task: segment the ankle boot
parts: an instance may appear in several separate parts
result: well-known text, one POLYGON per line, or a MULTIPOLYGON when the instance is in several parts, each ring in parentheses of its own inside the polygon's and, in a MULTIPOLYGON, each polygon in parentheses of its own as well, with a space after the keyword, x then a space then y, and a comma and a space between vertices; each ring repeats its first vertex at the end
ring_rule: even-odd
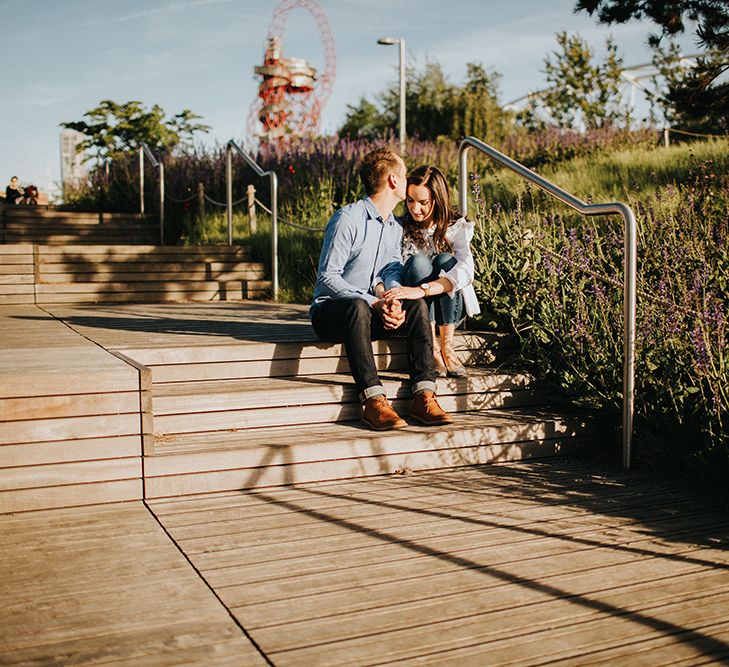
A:
POLYGON ((422 391, 415 394, 412 403, 410 416, 413 419, 425 425, 444 425, 453 423, 453 418, 445 412, 437 402, 435 395, 432 391, 422 391))
POLYGON ((453 347, 453 342, 455 327, 452 323, 448 325, 441 325, 440 330, 442 355, 444 360, 448 376, 458 378, 466 377, 467 373, 465 368, 458 358, 453 347))
POLYGON ((363 405, 363 413, 362 420, 370 426, 373 430, 380 431, 405 428, 408 424, 397 414, 389 403, 384 395, 379 395, 366 399, 363 405))

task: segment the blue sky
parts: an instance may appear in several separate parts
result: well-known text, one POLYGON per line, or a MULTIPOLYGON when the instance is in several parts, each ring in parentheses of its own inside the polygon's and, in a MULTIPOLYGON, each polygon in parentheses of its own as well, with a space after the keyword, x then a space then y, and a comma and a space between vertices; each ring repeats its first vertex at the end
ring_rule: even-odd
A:
MULTIPOLYGON (((242 138, 257 85, 251 69, 262 59, 265 36, 278 0, 0 0, 1 31, 0 52, 4 75, 0 106, 0 179, 5 185, 13 173, 45 190, 60 178, 59 122, 81 119, 83 113, 105 98, 120 102, 136 99, 148 106, 158 102, 169 115, 187 108, 201 115, 212 130, 202 141, 212 143, 242 138)), ((501 99, 506 102, 544 86, 543 59, 555 46, 556 31, 578 32, 601 54, 605 37, 612 33, 627 66, 650 61, 646 38, 653 25, 635 22, 620 26, 602 26, 585 14, 573 14, 574 0, 357 0, 318 0, 332 26, 337 50, 337 76, 331 97, 322 117, 322 130, 333 131, 342 123, 348 103, 355 103, 363 95, 372 96, 397 79, 397 48, 376 45, 379 36, 405 37, 408 60, 420 66, 427 60, 439 61, 451 82, 462 83, 468 61, 478 61, 502 74, 501 99)), ((291 11, 284 38, 285 55, 308 58, 317 67, 323 59, 317 29, 305 9, 291 11)), ((692 33, 680 40, 685 52, 695 52, 692 33)))

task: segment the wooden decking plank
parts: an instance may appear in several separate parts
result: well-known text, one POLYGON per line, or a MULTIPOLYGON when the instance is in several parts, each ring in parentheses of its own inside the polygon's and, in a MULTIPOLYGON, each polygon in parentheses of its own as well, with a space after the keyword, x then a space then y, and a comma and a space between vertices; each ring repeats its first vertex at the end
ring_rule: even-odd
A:
POLYGON ((117 414, 138 411, 139 401, 138 392, 116 392, 114 393, 75 394, 66 394, 61 396, 10 398, 0 398, 0 422, 7 422, 19 420, 55 418, 63 417, 117 414))
MULTIPOLYGON (((630 604, 630 596, 636 596, 634 589, 626 596, 603 600, 585 600, 585 606, 599 608, 592 616, 597 619, 555 627, 538 612, 527 616, 533 626, 520 633, 503 631, 515 617, 511 611, 495 615, 494 624, 484 627, 484 619, 459 619, 453 622, 391 632, 383 631, 373 637, 281 652, 269 650, 276 664, 287 665, 311 663, 337 666, 362 664, 362 660, 376 660, 380 665, 403 660, 429 659, 441 652, 444 664, 537 664, 588 653, 606 645, 634 637, 659 637, 672 630, 654 627, 682 628, 682 623, 693 621, 692 614, 700 607, 702 616, 707 622, 723 620, 722 605, 729 603, 729 591, 707 596, 700 591, 677 602, 630 604), (543 621, 542 627, 533 627, 538 621, 543 621), (497 629, 503 630, 501 638, 497 629)), ((567 616, 583 608, 571 600, 554 604, 567 616)))
MULTIPOLYGON (((303 393, 314 402, 331 402, 346 399, 359 401, 351 375, 337 374, 307 376, 301 375, 295 377, 238 379, 231 381, 218 381, 198 382, 193 385, 157 383, 154 392, 156 414, 176 414, 193 411, 212 411, 227 408, 232 397, 246 396, 245 408, 291 405, 303 393), (203 392, 206 397, 206 406, 199 406, 199 397, 203 392)), ((526 388, 531 379, 523 373, 501 372, 486 368, 473 368, 466 378, 437 378, 437 396, 522 388, 526 388)), ((410 397, 408 374, 402 372, 386 371, 379 376, 389 397, 397 396, 410 397)))
POLYGON ((367 431, 353 428, 361 434, 357 438, 307 442, 292 440, 278 442, 267 437, 271 429, 259 429, 259 434, 246 431, 230 430, 231 436, 241 433, 240 441, 233 436, 228 442, 239 446, 216 449, 205 442, 207 434, 196 434, 200 446, 186 450, 172 449, 176 444, 175 435, 158 437, 157 455, 148 461, 148 476, 155 478, 173 475, 194 474, 201 471, 200 462, 205 459, 207 472, 229 472, 248 469, 251 474, 276 474, 275 467, 338 461, 344 465, 348 460, 354 467, 367 459, 376 459, 382 462, 381 470, 369 465, 372 474, 384 474, 422 467, 422 461, 427 458, 439 463, 432 468, 446 468, 461 464, 477 464, 499 459, 498 447, 507 456, 509 448, 515 450, 520 446, 565 437, 564 446, 569 447, 569 440, 581 436, 591 438, 596 434, 594 426, 578 418, 544 418, 541 423, 517 423, 514 418, 500 412, 489 419, 486 413, 457 415, 453 425, 436 430, 414 425, 384 436, 376 436, 367 431), (384 462, 386 456, 400 456, 402 460, 397 464, 384 462), (461 423, 461 416, 472 418, 471 423, 461 423), (484 422, 477 426, 473 423, 478 415, 484 422), (404 458, 409 454, 413 455, 411 460, 404 458))
POLYGON ((672 635, 653 638, 637 637, 631 642, 627 642, 618 647, 605 648, 575 657, 560 660, 560 665, 579 667, 586 665, 596 666, 605 664, 635 667, 651 667, 670 664, 674 667, 725 664, 729 663, 729 622, 720 621, 703 623, 672 635), (690 640, 700 633, 700 640, 694 643, 690 640))
MULTIPOLYGON (((462 594, 496 600, 503 590, 509 606, 523 599, 528 604, 529 581, 537 583, 533 587, 535 595, 541 595, 540 590, 572 591, 583 594, 626 581, 647 581, 659 577, 667 571, 670 576, 674 564, 682 558, 688 561, 686 572, 692 567, 710 569, 709 563, 691 565, 691 558, 700 560, 701 550, 685 546, 674 550, 667 559, 620 553, 603 553, 609 550, 597 548, 580 554, 575 564, 569 556, 561 558, 547 557, 499 565, 484 564, 480 569, 469 569, 455 564, 451 570, 434 576, 362 586, 312 595, 300 588, 289 588, 287 599, 278 598, 270 601, 254 600, 238 595, 235 588, 218 590, 220 597, 249 628, 253 629, 343 616, 345 624, 351 614, 372 612, 392 606, 429 604, 443 596, 447 598, 462 594), (509 595, 517 597, 509 602, 509 595), (604 583, 597 587, 596 580, 604 583)), ((443 603, 447 608, 448 598, 443 603)))
POLYGON ((53 464, 17 467, 0 470, 0 491, 54 486, 126 479, 133 479, 141 477, 141 461, 140 456, 126 458, 112 459, 97 461, 65 462, 53 464))
MULTIPOLYGON (((59 514, 41 513, 58 525, 85 516, 85 526, 75 526, 76 541, 68 544, 64 530, 43 530, 46 548, 34 551, 26 550, 24 562, 17 562, 13 570, 24 569, 24 577, 3 577, 3 584, 12 589, 18 604, 0 611, 0 659, 8 663, 29 662, 97 663, 152 664, 182 664, 207 655, 213 664, 230 664, 233 650, 248 664, 266 664, 261 657, 141 504, 134 504, 139 519, 130 516, 128 507, 121 513, 134 523, 148 523, 149 530, 130 537, 114 529, 114 509, 110 512, 108 507, 79 510, 58 510, 59 514), (54 551, 60 548, 64 563, 55 562, 54 551), (146 546, 153 558, 140 564, 146 546), (115 535, 113 539, 105 534, 109 527, 115 535)), ((0 534, 22 531, 27 542, 34 542, 34 529, 44 524, 32 515, 10 517, 7 525, 0 516, 0 534)))
MULTIPOLYGON (((690 538, 698 533, 687 529, 662 538, 641 539, 635 535, 626 535, 638 546, 629 546, 617 540, 614 544, 596 536, 569 535, 550 537, 535 536, 531 539, 518 539, 521 535, 514 536, 511 544, 506 538, 500 543, 475 547, 470 546, 478 536, 466 535, 467 541, 445 543, 449 550, 441 551, 437 543, 432 546, 426 537, 417 542, 401 540, 393 550, 402 553, 403 558, 354 568, 339 569, 291 578, 284 577, 271 581, 247 583, 222 583, 234 580, 235 573, 227 580, 225 571, 215 578, 221 595, 232 607, 257 604, 275 606, 277 602, 304 595, 309 598, 338 597, 340 603, 350 597, 356 597, 356 590, 378 588, 389 591, 392 582, 416 588, 426 587, 432 591, 431 584, 436 581, 450 582, 459 575, 472 584, 481 577, 482 583, 497 583, 502 574, 518 579, 523 571, 530 571, 550 559, 568 560, 572 572, 579 565, 583 570, 601 567, 602 549, 609 552, 608 563, 661 557, 666 554, 673 555, 675 547, 669 539, 674 536, 690 538), (409 558, 412 553, 431 554, 431 558, 409 558), (500 573, 494 580, 489 573, 496 570, 500 573)), ((207 573, 203 560, 196 557, 192 560, 207 573)), ((389 595, 382 595, 382 604, 394 601, 389 595)), ((399 537, 391 530, 386 534, 394 541, 399 537)))
POLYGON ((46 509, 50 507, 61 508, 138 500, 143 498, 141 474, 139 479, 117 480, 76 485, 55 486, 5 491, 0 492, 0 513, 25 512, 46 509))
MULTIPOLYGON (((336 559, 338 554, 356 560, 356 551, 362 553, 364 559, 377 558, 372 552, 385 545, 401 545, 404 549, 411 541, 429 538, 448 541, 469 538, 476 528, 491 538, 495 535, 514 540, 533 531, 538 535, 546 530, 590 525, 590 514, 583 515, 573 511, 541 511, 536 507, 530 512, 524 512, 520 518, 502 517, 483 519, 478 514, 451 520, 443 527, 442 518, 434 517, 411 524, 402 524, 391 518, 388 523, 396 534, 388 534, 387 540, 380 539, 377 531, 364 529, 343 532, 330 529, 338 525, 333 521, 329 522, 329 529, 319 528, 310 539, 303 534, 297 540, 294 535, 282 533, 278 536, 270 533, 244 537, 232 534, 200 540, 180 540, 188 554, 207 571, 283 560, 304 559, 315 554, 322 559, 329 558, 336 559)), ((611 518, 605 520, 608 528, 617 528, 627 522, 611 518)))
POLYGON ((583 437, 575 436, 553 439, 549 438, 507 443, 475 445, 471 443, 459 448, 447 446, 443 449, 404 451, 383 455, 375 455, 351 459, 341 459, 266 466, 268 456, 253 468, 173 475, 148 478, 146 486, 149 498, 156 498, 218 491, 222 490, 309 483, 325 479, 345 479, 354 476, 393 474, 410 469, 432 469, 494 462, 547 457, 585 452, 595 442, 592 435, 583 437))
MULTIPOLYGON (((300 359, 278 359, 243 361, 168 365, 160 366, 150 363, 155 383, 180 382, 190 381, 291 376, 299 373, 303 375, 347 372, 349 367, 345 357, 316 357, 300 359)), ((376 367, 380 370, 400 370, 406 366, 406 355, 375 355, 376 367)))
MULTIPOLYGON (((444 518, 455 521, 483 517, 483 527, 509 526, 525 521, 537 514, 539 521, 549 521, 555 518, 593 517, 596 512, 612 525, 625 519, 604 513, 609 501, 601 498, 585 500, 579 508, 569 507, 557 493, 541 495, 538 507, 530 498, 505 498, 502 490, 469 497, 465 503, 463 491, 447 491, 417 494, 412 489, 405 489, 401 498, 394 494, 378 495, 376 491, 360 498, 351 492, 347 495, 329 494, 323 489, 307 496, 304 489, 301 494, 284 496, 276 492, 251 492, 260 497, 259 503, 225 509, 217 508, 198 511, 193 515, 162 515, 165 525, 179 541, 219 535, 256 533, 259 540, 270 534, 274 537, 284 529, 288 532, 281 539, 288 543, 297 538, 291 532, 303 529, 305 540, 307 529, 312 525, 322 525, 322 512, 334 522, 362 517, 373 523, 392 516, 401 523, 404 516, 408 525, 444 518)), ((620 500, 622 508, 629 508, 638 515, 630 519, 639 521, 663 519, 669 521, 675 518, 672 498, 654 497, 645 489, 643 493, 629 491, 611 496, 611 501, 620 500), (650 513, 635 512, 645 505, 648 498, 650 513)), ((712 505, 708 505, 701 513, 714 517, 712 505)), ((153 504, 153 511, 157 512, 157 506, 153 504)))
MULTIPOLYGON (((296 403, 257 408, 244 406, 245 396, 241 396, 239 401, 230 401, 229 407, 215 411, 204 409, 200 411, 180 414, 159 414, 155 407, 155 431, 164 434, 185 434, 235 429, 264 428, 275 426, 288 426, 359 420, 363 411, 359 401, 326 403, 317 402, 304 391, 296 403)), ((442 408, 450 413, 480 410, 488 410, 533 405, 540 397, 531 390, 508 389, 503 391, 490 391, 477 394, 447 394, 438 396, 438 401, 442 408)), ((395 398, 390 401, 393 408, 402 416, 409 416, 412 398, 395 398)), ((270 389, 275 392, 275 385, 270 389)))
POLYGON ((113 436, 134 435, 139 433, 139 412, 122 414, 109 414, 75 417, 65 417, 7 422, 0 423, 0 444, 14 444, 69 439, 81 439, 95 436, 102 437, 113 436))
MULTIPOLYGON (((373 576, 378 570, 365 555, 359 562, 341 542, 347 532, 362 535, 346 525, 348 521, 368 530, 368 521, 346 511, 346 503, 330 507, 311 505, 310 512, 325 511, 320 520, 339 527, 339 533, 323 539, 311 534, 309 555, 296 554, 294 535, 284 528, 260 555, 259 566, 245 567, 250 551, 242 546, 236 553, 243 558, 237 571, 234 560, 211 564, 208 555, 232 555, 237 551, 190 554, 229 606, 240 602, 233 610, 269 652, 277 646, 294 647, 290 653, 274 653, 275 664, 285 664, 286 654, 305 662, 310 656, 295 649, 320 643, 324 655, 335 655, 346 665, 349 653, 343 641, 361 632, 370 633, 355 664, 378 662, 378 646, 369 654, 366 647, 378 642, 387 647, 388 630, 410 622, 423 628, 424 641, 416 629, 403 630, 403 655, 417 661, 423 655, 419 647, 440 636, 436 629, 453 608, 462 618, 451 623, 455 647, 460 626, 470 619, 482 647, 488 643, 488 632, 508 633, 509 621, 528 631, 555 616, 548 611, 529 611, 540 606, 522 595, 520 583, 532 579, 550 588, 564 587, 570 595, 615 595, 615 589, 633 587, 644 592, 648 600, 661 597, 662 581, 681 588, 692 578, 704 581, 695 588, 701 595, 715 575, 726 586, 729 554, 718 545, 729 538, 729 529, 719 507, 697 505, 707 497, 695 493, 686 505, 686 494, 678 491, 662 494, 660 481, 648 479, 650 492, 623 476, 617 485, 609 478, 580 477, 579 468, 553 480, 545 499, 551 504, 546 514, 541 510, 540 482, 546 483, 547 475, 514 473, 507 464, 501 474, 480 475, 486 485, 492 476, 495 492, 511 493, 504 508, 493 502, 493 513, 488 512, 488 496, 483 497, 482 524, 510 518, 513 528, 529 513, 521 501, 538 502, 527 530, 547 532, 531 539, 527 532, 510 540, 508 524, 438 542, 451 520, 440 529, 420 523, 421 537, 411 531, 409 540, 426 548, 426 552, 411 550, 409 555, 424 562, 429 558, 427 547, 456 559, 451 570, 427 577, 402 555, 404 545, 382 540, 373 561, 389 559, 392 570, 380 569, 380 580, 373 576), (474 613, 491 600, 504 602, 503 619, 477 621, 474 613), (326 590, 326 581, 341 576, 340 590, 316 594, 316 580, 326 590), (469 558, 483 564, 484 572, 462 569, 469 558), (484 586, 484 578, 501 570, 507 579, 496 577, 492 585, 484 586), (562 509, 572 510, 565 519, 545 522, 548 515, 558 516, 562 509), (247 584, 227 586, 224 580, 232 575, 247 584), (257 597, 267 585, 273 599, 268 602, 257 597), (544 550, 550 543, 554 549, 562 540, 566 544, 563 551, 544 550), (264 562, 266 558, 279 562, 279 571, 264 562), (306 575, 306 560, 318 575, 306 575), (502 531, 501 546, 495 544, 497 531, 502 531), (558 505, 560 490, 566 507, 558 505), (698 541, 717 547, 696 546, 698 541), (714 538, 706 542, 707 529, 714 538), (574 540, 578 551, 568 546, 574 540)), ((439 474, 434 480, 450 503, 459 473, 464 472, 464 510, 477 496, 478 469, 439 474)), ((358 491, 350 502, 367 501, 367 486, 331 483, 310 488, 324 489, 342 501, 347 488, 358 491)), ((283 505, 297 513, 307 488, 282 490, 283 505)), ((374 489, 427 479, 428 474, 402 478, 380 479, 374 489)), ((205 510, 214 521, 215 503, 231 502, 236 496, 222 494, 205 510)), ((374 502, 373 526, 395 517, 396 511, 377 517, 379 499, 374 502)), ((406 505, 408 494, 418 494, 418 484, 410 483, 403 497, 388 504, 406 505)), ((196 501, 160 503, 167 510, 193 507, 196 501)), ((569 620, 572 604, 561 599, 551 602, 545 604, 566 605, 569 620)), ((401 531, 407 531, 414 520, 403 515, 401 531)), ((241 495, 263 495, 275 503, 277 491, 241 495)), ((300 522, 295 530, 303 536, 312 527, 300 522)), ((453 665, 453 652, 442 654, 453 665)), ((180 518, 179 512, 167 516, 180 518)))
MULTIPOLYGON (((460 558, 492 565, 551 555, 560 558, 571 550, 586 551, 606 545, 605 530, 596 531, 587 525, 572 525, 568 522, 552 522, 549 529, 559 531, 558 535, 525 537, 523 531, 504 531, 499 535, 493 535, 487 544, 475 530, 427 538, 421 555, 408 551, 405 544, 401 543, 402 548, 373 545, 369 548, 323 552, 319 558, 299 557, 284 559, 273 557, 270 563, 261 562, 221 568, 205 567, 206 578, 216 587, 225 588, 242 587, 234 593, 236 597, 244 594, 245 587, 255 590, 254 597, 267 595, 266 601, 274 601, 282 591, 294 588, 312 595, 337 590, 347 590, 362 582, 366 586, 385 583, 390 577, 413 585, 418 577, 436 575, 441 571, 433 565, 427 554, 436 551, 460 558)), ((617 551, 644 551, 646 556, 654 545, 646 542, 643 546, 627 548, 629 540, 639 540, 643 537, 635 533, 625 532, 613 543, 617 551)), ((696 531, 685 527, 660 536, 655 540, 696 535, 696 531)), ((196 557, 194 561, 202 567, 205 559, 196 557)))
MULTIPOLYGON (((394 648, 388 638, 392 635, 407 635, 411 651, 427 653, 429 648, 441 642, 441 633, 432 631, 460 622, 464 626, 479 624, 488 628, 482 639, 483 643, 526 635, 546 628, 555 629, 593 620, 603 612, 599 607, 619 608, 643 605, 664 605, 702 595, 706 591, 728 590, 729 582, 726 573, 677 571, 673 578, 667 578, 627 581, 607 589, 571 588, 564 591, 564 597, 554 597, 554 591, 541 590, 537 580, 531 589, 527 581, 521 586, 505 586, 480 595, 476 592, 426 601, 418 606, 404 605, 306 622, 286 624, 286 631, 282 632, 280 626, 256 629, 254 635, 270 652, 295 651, 307 646, 323 649, 326 645, 341 644, 334 650, 345 654, 350 646, 355 646, 353 659, 363 647, 368 649, 367 659, 374 663, 404 656, 392 654, 394 648), (377 637, 383 641, 367 648, 367 641, 377 637)), ((469 640, 474 636, 464 633, 469 640)))
MULTIPOLYGON (((332 457, 369 455, 375 452, 397 451, 401 443, 411 441, 418 445, 414 448, 433 447, 438 443, 484 443, 499 436, 502 442, 527 440, 533 437, 548 437, 566 434, 572 427, 581 433, 591 433, 600 427, 586 418, 586 413, 565 414, 544 408, 526 407, 522 408, 475 411, 458 414, 453 424, 434 428, 412 424, 400 431, 374 433, 359 420, 340 423, 285 425, 272 426, 264 429, 229 429, 225 432, 200 434, 172 434, 164 436, 158 450, 159 457, 150 463, 164 471, 166 454, 175 455, 175 459, 181 463, 186 460, 183 454, 219 451, 221 467, 225 469, 225 451, 250 449, 254 460, 265 460, 268 466, 277 461, 286 462, 292 443, 302 443, 297 448, 297 455, 307 460, 324 460, 332 457)), ((176 473, 184 468, 175 468, 176 473)))

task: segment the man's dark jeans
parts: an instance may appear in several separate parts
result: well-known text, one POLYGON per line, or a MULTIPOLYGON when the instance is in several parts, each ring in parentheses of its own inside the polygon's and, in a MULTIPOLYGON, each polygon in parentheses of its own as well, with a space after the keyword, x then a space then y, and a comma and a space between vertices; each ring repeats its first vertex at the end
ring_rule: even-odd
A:
POLYGON ((313 328, 321 340, 344 344, 352 374, 362 398, 385 394, 377 372, 371 341, 397 336, 405 336, 410 377, 414 392, 426 389, 435 390, 435 379, 432 334, 427 305, 422 299, 401 301, 406 314, 405 322, 396 330, 385 329, 381 320, 364 299, 333 299, 323 302, 312 309, 311 319, 313 328))

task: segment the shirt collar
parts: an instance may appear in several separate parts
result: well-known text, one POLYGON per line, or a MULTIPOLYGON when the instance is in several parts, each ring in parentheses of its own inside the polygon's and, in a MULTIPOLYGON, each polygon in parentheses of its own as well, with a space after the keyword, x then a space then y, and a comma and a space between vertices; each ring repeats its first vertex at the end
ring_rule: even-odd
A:
POLYGON ((369 218, 378 220, 383 222, 392 224, 395 220, 392 211, 386 219, 383 219, 380 213, 368 195, 363 201, 369 218))

